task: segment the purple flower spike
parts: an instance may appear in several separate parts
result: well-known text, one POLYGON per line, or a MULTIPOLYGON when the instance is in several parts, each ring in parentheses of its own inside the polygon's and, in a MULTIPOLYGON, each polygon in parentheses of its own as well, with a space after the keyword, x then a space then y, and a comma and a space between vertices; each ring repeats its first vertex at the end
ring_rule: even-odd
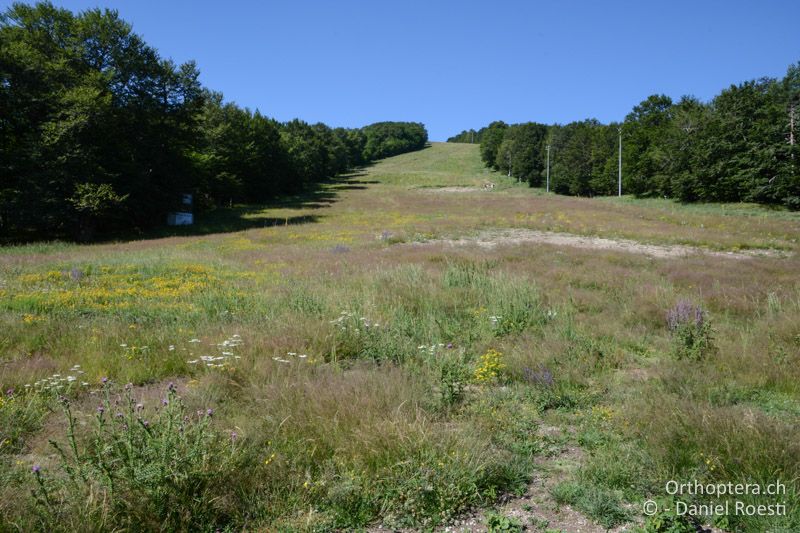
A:
POLYGON ((547 368, 543 364, 539 364, 538 369, 534 370, 526 366, 523 371, 526 380, 530 383, 534 385, 548 388, 553 386, 555 382, 553 373, 547 368))
POLYGON ((698 329, 702 328, 705 318, 706 313, 700 306, 696 306, 690 302, 685 300, 681 300, 671 309, 667 312, 667 324, 670 331, 674 331, 685 325, 692 325, 698 329))

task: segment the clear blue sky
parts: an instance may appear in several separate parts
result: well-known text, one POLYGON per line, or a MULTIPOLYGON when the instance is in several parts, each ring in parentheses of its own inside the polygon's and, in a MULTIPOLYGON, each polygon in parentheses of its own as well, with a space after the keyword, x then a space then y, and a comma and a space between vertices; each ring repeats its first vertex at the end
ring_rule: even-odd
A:
MULTIPOLYGON (((117 9, 150 44, 175 61, 197 60, 204 85, 223 92, 226 98, 283 121, 295 118, 337 126, 354 127, 381 120, 411 120, 425 123, 433 140, 443 140, 463 129, 478 128, 498 118, 508 122, 564 122, 593 117, 605 122, 622 119, 636 103, 653 93, 664 93, 676 98, 689 93, 707 101, 727 85, 763 76, 782 77, 789 64, 800 61, 800 0, 664 1, 416 1, 345 0, 313 1, 63 0, 54 3, 77 11, 96 6, 117 9)), ((3 9, 11 2, 0 0, 3 9)))

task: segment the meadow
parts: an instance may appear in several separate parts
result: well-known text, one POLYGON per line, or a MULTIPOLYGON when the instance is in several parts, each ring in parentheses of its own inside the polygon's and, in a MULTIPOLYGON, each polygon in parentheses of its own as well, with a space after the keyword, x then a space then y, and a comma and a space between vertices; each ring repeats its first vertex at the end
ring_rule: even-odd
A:
MULTIPOLYGON (((800 257, 800 214, 745 204, 682 205, 668 200, 561 197, 484 169, 476 145, 434 143, 426 149, 393 157, 322 184, 317 190, 268 206, 241 206, 210 213, 193 228, 170 229, 144 238, 90 245, 55 242, 1 248, 0 257, 0 531, 323 531, 385 528, 423 530, 451 525, 469 530, 600 531, 695 531, 698 523, 726 531, 800 531, 800 257), (667 480, 786 484, 785 512, 777 516, 722 516, 694 521, 665 511, 646 517, 642 502, 653 498, 662 510, 676 505, 664 489, 667 480), (662 258, 619 250, 508 241, 485 247, 469 241, 492 230, 530 230, 635 241, 650 245, 691 247, 695 254, 662 258)), ((736 496, 747 503, 772 504, 770 497, 736 496)))

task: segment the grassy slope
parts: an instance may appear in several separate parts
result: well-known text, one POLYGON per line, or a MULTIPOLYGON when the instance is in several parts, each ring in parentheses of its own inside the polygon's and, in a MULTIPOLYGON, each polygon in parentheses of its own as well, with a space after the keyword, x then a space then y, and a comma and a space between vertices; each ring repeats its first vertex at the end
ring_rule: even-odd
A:
MULTIPOLYGON (((201 497, 220 501, 204 520, 223 524, 283 524, 289 527, 353 527, 383 519, 388 525, 433 525, 472 505, 490 504, 499 492, 524 488, 535 458, 561 447, 582 446, 588 457, 555 492, 556 500, 573 504, 606 526, 636 516, 622 505, 662 494, 665 479, 744 480, 798 479, 800 392, 800 290, 797 286, 799 217, 751 206, 681 206, 667 201, 568 198, 542 194, 482 168, 476 146, 436 144, 425 150, 392 158, 324 186, 319 192, 268 206, 216 212, 198 227, 164 238, 86 246, 58 243, 16 247, 0 250, 0 384, 20 390, 51 374, 74 374, 92 390, 103 376, 144 386, 135 390, 154 404, 167 379, 181 378, 179 390, 192 407, 215 407, 215 428, 239 435, 236 467, 217 475, 225 483, 201 497), (703 256, 662 261, 628 254, 531 245, 488 249, 400 246, 403 241, 470 234, 484 228, 530 228, 726 249, 772 247, 794 252, 793 257, 737 261, 703 256), (698 361, 673 359, 675 342, 665 327, 665 313, 682 298, 707 309, 714 333, 713 349, 698 361), (215 368, 188 363, 202 355, 222 356, 218 344, 236 333, 245 341, 215 368), (474 384, 475 371, 492 363, 480 357, 492 348, 503 353, 497 378, 474 384), (487 180, 498 184, 492 192, 436 192, 435 187, 482 186, 487 180), (540 424, 566 430, 557 436, 541 437, 540 424), (540 377, 543 367, 555 377, 553 386, 540 377), (362 317, 381 326, 364 329, 362 317)), ((0 514, 24 528, 39 520, 24 489, 30 464, 41 462, 57 484, 57 461, 45 441, 64 432, 56 417, 45 416, 49 393, 19 395, 0 406, 0 450, 4 485, 0 514)), ((729 526, 756 531, 770 525, 792 528, 800 524, 796 508, 788 518, 732 520, 729 526)), ((60 524, 80 524, 85 512, 69 503, 86 499, 66 486, 60 524)), ((91 514, 97 530, 124 523, 133 511, 113 507, 109 514, 91 514)), ((144 512, 158 516, 158 501, 131 489, 144 512)), ((96 400, 78 392, 76 409, 94 412, 96 400)))

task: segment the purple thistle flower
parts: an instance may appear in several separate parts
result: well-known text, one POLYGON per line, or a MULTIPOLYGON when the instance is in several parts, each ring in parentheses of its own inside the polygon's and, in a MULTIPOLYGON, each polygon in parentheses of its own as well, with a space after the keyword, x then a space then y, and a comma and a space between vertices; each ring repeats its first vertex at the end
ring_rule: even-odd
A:
POLYGON ((453 348, 453 344, 452 343, 448 343, 446 346, 447 349, 451 349, 453 348))
POLYGON ((40 465, 36 464, 32 466, 32 471, 34 474, 38 474, 39 473, 41 469, 40 465))
POLYGON ((124 417, 123 413, 119 412, 117 412, 115 416, 115 417, 120 419, 124 417))
POLYGON ((97 409, 97 411, 99 415, 103 415, 105 410, 103 406, 98 406, 97 409))
POLYGON ((169 403, 167 399, 165 398, 163 399, 162 400, 162 405, 166 406, 169 403))
POLYGON ((108 377, 102 377, 101 379, 101 383, 105 385, 106 384, 108 383, 108 377))
POLYGON ((238 437, 237 433, 234 431, 232 431, 231 434, 231 440, 235 442, 238 437))
POLYGON ((212 416, 214 411, 213 410, 212 408, 208 408, 206 412, 206 415, 210 417, 212 416))
POLYGON ((6 392, 7 397, 8 396, 12 396, 14 394, 14 390, 13 388, 9 388, 6 392))
POLYGON ((149 427, 149 421, 147 420, 143 420, 142 423, 145 428, 149 427))

